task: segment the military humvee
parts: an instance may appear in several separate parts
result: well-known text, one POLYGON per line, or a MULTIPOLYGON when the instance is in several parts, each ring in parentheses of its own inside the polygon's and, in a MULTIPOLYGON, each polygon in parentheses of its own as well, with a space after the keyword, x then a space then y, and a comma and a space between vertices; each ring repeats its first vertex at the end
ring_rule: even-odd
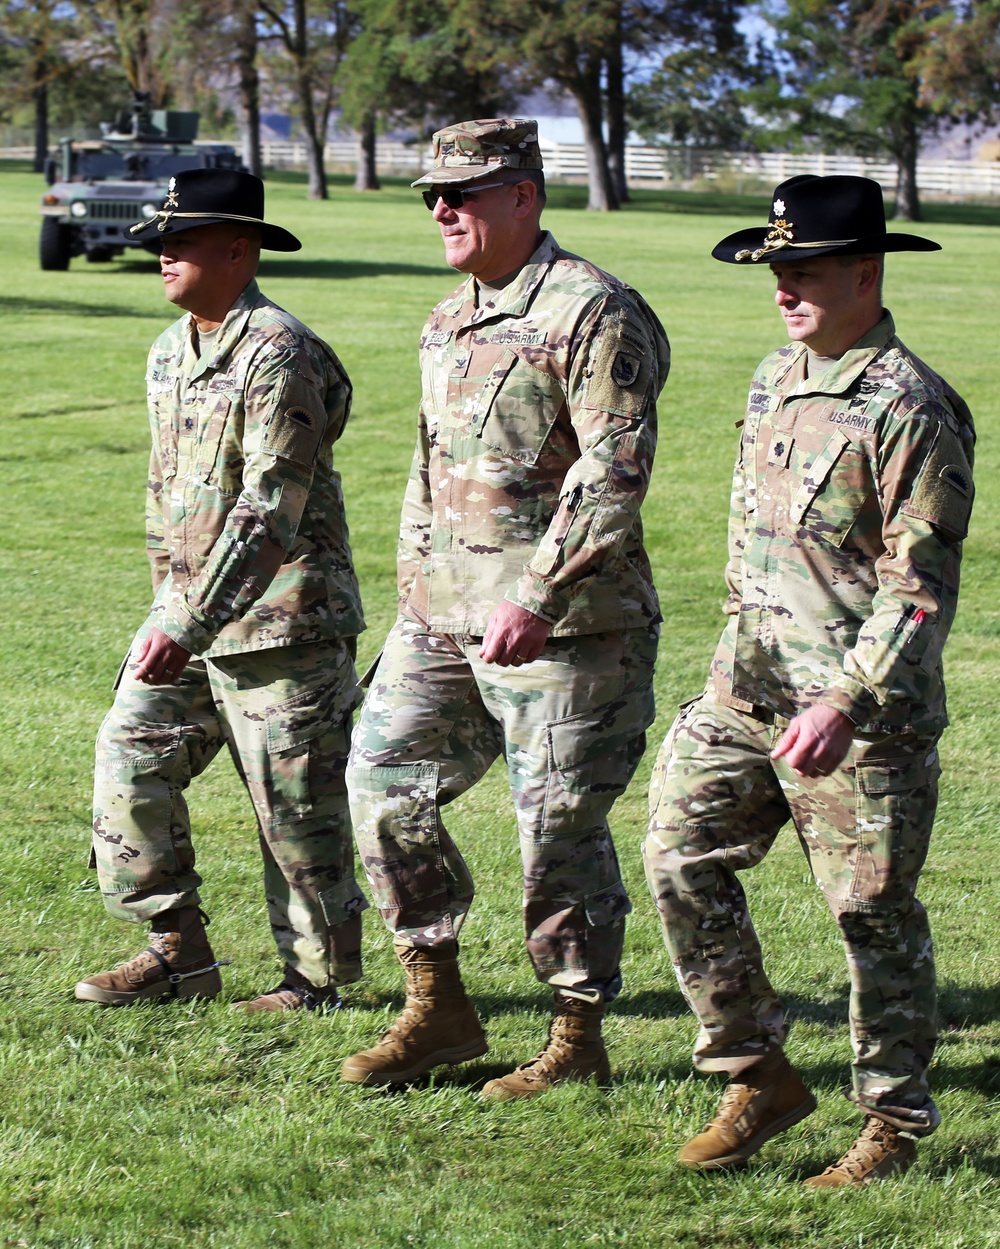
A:
POLYGON ((236 150, 229 145, 196 141, 198 113, 150 109, 147 93, 136 93, 130 111, 121 112, 113 125, 101 125, 102 137, 97 140, 61 140, 59 156, 47 161, 46 178, 50 188, 41 201, 42 222, 39 255, 42 270, 66 270, 73 256, 84 254, 88 262, 109 261, 127 248, 140 248, 145 245, 127 235, 127 226, 150 216, 161 207, 170 177, 181 171, 198 168, 244 169, 236 150))

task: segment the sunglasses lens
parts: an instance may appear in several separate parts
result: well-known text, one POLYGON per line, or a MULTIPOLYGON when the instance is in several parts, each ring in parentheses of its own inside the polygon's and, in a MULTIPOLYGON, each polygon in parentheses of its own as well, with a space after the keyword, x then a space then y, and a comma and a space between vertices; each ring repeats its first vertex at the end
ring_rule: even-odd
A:
POLYGON ((421 193, 428 210, 433 211, 439 198, 443 201, 447 208, 453 211, 462 208, 465 202, 465 197, 461 188, 432 188, 421 193))

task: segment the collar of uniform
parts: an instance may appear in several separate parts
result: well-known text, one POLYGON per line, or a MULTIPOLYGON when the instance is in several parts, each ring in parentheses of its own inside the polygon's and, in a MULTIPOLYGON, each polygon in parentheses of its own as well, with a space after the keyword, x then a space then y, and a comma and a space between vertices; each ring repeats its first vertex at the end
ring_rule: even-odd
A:
POLYGON ((889 310, 885 310, 882 320, 851 347, 841 358, 818 374, 803 378, 807 350, 801 343, 790 358, 788 367, 779 381, 791 383, 787 393, 799 396, 811 394, 824 394, 834 396, 846 393, 875 356, 879 354, 896 334, 893 319, 889 310))
MULTIPOLYGON (((495 317, 516 317, 525 315, 535 293, 559 250, 558 245, 550 232, 544 231, 539 245, 512 281, 480 308, 474 309, 471 314, 462 318, 462 329, 480 324, 495 317)), ((458 303, 453 315, 461 313, 467 305, 473 303, 474 279, 470 276, 457 293, 458 303)))
MULTIPOLYGON (((253 309, 263 298, 255 279, 251 280, 239 296, 219 327, 214 350, 211 354, 201 357, 191 375, 192 381, 209 369, 216 370, 231 352, 236 343, 242 336, 253 309)), ((193 318, 189 315, 188 334, 196 333, 193 318)))

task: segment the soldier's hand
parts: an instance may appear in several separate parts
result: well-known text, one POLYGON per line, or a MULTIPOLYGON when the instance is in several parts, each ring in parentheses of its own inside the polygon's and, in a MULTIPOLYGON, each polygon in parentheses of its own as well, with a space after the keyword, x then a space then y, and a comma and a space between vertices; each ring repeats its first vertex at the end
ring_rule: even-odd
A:
POLYGON ((192 654, 161 631, 153 627, 131 666, 136 679, 152 685, 163 684, 171 684, 178 681, 192 654))
POLYGON ((539 657, 551 630, 551 625, 531 612, 504 599, 491 615, 479 654, 488 663, 496 663, 501 666, 520 666, 539 657))
POLYGON ((771 758, 784 757, 793 770, 802 777, 821 777, 831 774, 845 757, 853 740, 855 725, 846 715, 828 706, 817 704, 793 718, 771 752, 771 758))

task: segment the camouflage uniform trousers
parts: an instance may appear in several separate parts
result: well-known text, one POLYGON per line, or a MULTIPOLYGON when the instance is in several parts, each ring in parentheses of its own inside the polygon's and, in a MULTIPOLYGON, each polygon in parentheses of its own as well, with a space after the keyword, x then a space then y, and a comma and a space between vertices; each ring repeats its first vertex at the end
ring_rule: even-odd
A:
POLYGON ((850 1020, 854 1057, 851 1099, 868 1111, 918 1136, 933 1131, 940 1119, 928 1092, 927 1071, 936 1043, 935 973, 928 920, 914 890, 927 852, 937 801, 938 735, 857 735, 841 766, 830 777, 805 779, 768 754, 789 721, 766 712, 745 713, 718 703, 711 690, 682 709, 659 753, 651 780, 649 834, 643 848, 646 873, 682 991, 701 1024, 693 1058, 698 1069, 740 1074, 783 1045, 787 1031, 782 1005, 763 968, 761 951, 737 873, 762 861, 785 822, 792 819, 813 876, 840 927, 850 974, 850 1020))
MULTIPOLYGON (((170 908, 199 903, 199 884, 185 795, 186 789, 226 744, 253 803, 257 819, 270 924, 281 957, 319 987, 352 982, 361 976, 361 912, 367 904, 354 878, 354 857, 344 777, 352 711, 358 697, 353 660, 354 638, 265 649, 190 661, 176 684, 151 686, 135 681, 126 663, 113 705, 97 738, 93 844, 100 885, 108 911, 118 918, 143 922, 170 908)), ((141 631, 132 648, 137 650, 145 633, 141 631)))
POLYGON ((631 910, 607 821, 613 802, 626 788, 644 751, 646 729, 653 719, 652 676, 658 634, 654 629, 549 639, 539 659, 515 669, 486 664, 478 655, 482 639, 438 634, 402 617, 389 634, 354 734, 348 777, 352 816, 361 857, 377 905, 396 943, 418 946, 445 945, 456 938, 475 894, 469 869, 441 820, 440 809, 480 780, 500 753, 505 755, 521 845, 525 934, 537 978, 593 1000, 618 994, 625 915, 631 910))

